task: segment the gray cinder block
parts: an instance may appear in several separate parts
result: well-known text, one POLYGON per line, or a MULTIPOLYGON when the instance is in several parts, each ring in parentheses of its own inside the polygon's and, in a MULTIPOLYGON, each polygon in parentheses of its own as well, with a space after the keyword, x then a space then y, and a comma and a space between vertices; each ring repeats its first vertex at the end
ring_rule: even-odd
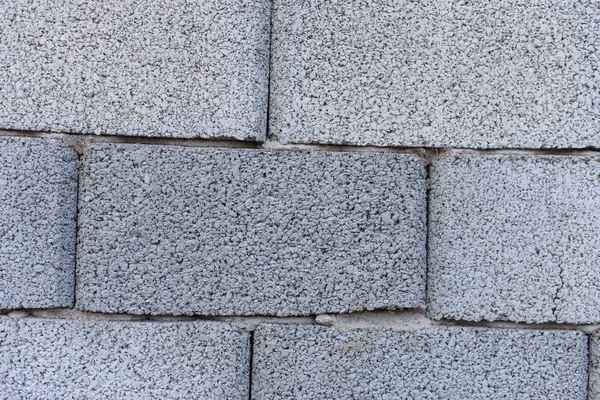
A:
POLYGON ((16 319, 0 317, 0 390, 3 398, 52 399, 98 399, 117 398, 140 399, 247 399, 249 388, 250 349, 249 334, 219 322, 81 322, 28 318, 16 319))
POLYGON ((575 331, 523 330, 472 328, 449 328, 425 330, 411 333, 386 331, 358 331, 340 332, 332 328, 304 325, 264 325, 255 330, 252 383, 253 399, 261 400, 276 399, 476 399, 586 399, 587 369, 587 338, 583 333, 575 331))
POLYGON ((190 138, 231 138, 247 140, 264 140, 266 132, 270 6, 268 0, 211 0, 193 1, 171 0, 105 0, 88 2, 77 0, 45 0, 32 2, 0 1, 0 128, 8 129, 190 138))
POLYGON ((94 144, 86 156, 80 187, 79 243, 77 277, 77 307, 92 311, 164 314, 244 315, 299 315, 384 308, 424 306, 425 244, 425 170, 418 156, 404 154, 272 151, 134 145, 94 144))
POLYGON ((18 138, 0 138, 0 309, 61 307, 73 305, 73 294, 76 240, 77 178, 77 153, 61 141, 18 138))
POLYGON ((431 169, 429 238, 428 311, 432 317, 471 320, 505 320, 535 322, 554 321, 576 323, 600 322, 600 288, 597 283, 600 278, 600 246, 600 158, 578 156, 541 156, 457 154, 438 160, 431 169))
POLYGON ((519 148, 600 146, 600 81, 598 77, 600 30, 597 17, 600 12, 599 2, 590 0, 565 0, 539 1, 520 0, 452 1, 355 0, 343 1, 274 0, 270 106, 270 132, 285 142, 372 145, 490 148, 519 148))

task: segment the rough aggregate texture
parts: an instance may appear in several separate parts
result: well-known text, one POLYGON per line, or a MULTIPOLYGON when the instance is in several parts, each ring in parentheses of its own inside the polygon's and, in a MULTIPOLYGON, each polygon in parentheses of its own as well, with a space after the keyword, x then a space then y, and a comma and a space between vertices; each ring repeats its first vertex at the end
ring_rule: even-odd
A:
POLYGON ((95 144, 87 154, 80 189, 79 244, 77 278, 77 307, 92 311, 165 314, 244 315, 301 315, 379 308, 424 306, 425 283, 425 171, 421 160, 416 155, 242 150, 157 146, 95 144))
POLYGON ((224 138, 265 140, 266 124, 270 4, 267 0, 211 0, 195 1, 173 0, 104 0, 100 1, 64 0, 23 1, 1 0, 0 5, 0 127, 6 129, 71 132, 139 136, 224 138))
POLYGON ((80 322, 57 320, 0 318, 0 397, 8 399, 93 399, 121 398, 134 399, 247 399, 249 388, 250 349, 249 334, 219 322, 80 322))
POLYGON ((77 178, 77 153, 61 141, 18 138, 0 138, 0 309, 63 307, 72 305, 73 295, 76 240, 77 178))
POLYGON ((596 284, 600 278, 600 246, 600 159, 580 156, 512 156, 469 154, 457 154, 444 158, 433 165, 430 176, 428 306, 429 313, 432 317, 471 320, 504 320, 536 322, 600 323, 600 287, 596 284))
POLYGON ((586 399, 587 371, 587 338, 583 333, 575 331, 509 330, 474 328, 449 328, 425 330, 413 333, 385 331, 360 331, 340 332, 331 328, 305 325, 262 325, 255 331, 254 342, 252 398, 257 400, 280 399, 533 399, 586 399))
POLYGON ((491 148, 509 147, 530 148, 600 146, 600 3, 594 0, 554 0, 546 1, 512 0, 493 1, 431 0, 422 1, 396 0, 351 1, 275 0, 273 14, 270 113, 271 133, 284 142, 375 145, 491 148))

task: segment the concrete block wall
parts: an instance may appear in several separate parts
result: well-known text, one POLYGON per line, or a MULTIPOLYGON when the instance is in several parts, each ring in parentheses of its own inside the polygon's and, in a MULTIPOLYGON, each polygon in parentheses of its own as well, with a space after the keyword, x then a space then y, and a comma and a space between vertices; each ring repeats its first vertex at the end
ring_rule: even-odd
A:
POLYGON ((590 0, 507 1, 275 0, 0 1, 0 398, 5 399, 522 399, 600 399, 600 28, 600 3, 590 0))

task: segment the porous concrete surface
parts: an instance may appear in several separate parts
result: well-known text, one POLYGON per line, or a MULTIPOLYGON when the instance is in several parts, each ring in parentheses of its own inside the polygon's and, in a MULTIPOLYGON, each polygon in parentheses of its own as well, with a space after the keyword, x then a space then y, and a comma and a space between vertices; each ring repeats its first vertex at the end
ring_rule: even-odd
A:
POLYGON ((250 345, 248 333, 219 322, 188 322, 170 323, 148 322, 80 322, 26 318, 15 319, 3 317, 0 321, 0 397, 14 399, 99 399, 116 398, 139 399, 247 399, 249 390, 250 345))
POLYGON ((513 0, 497 1, 377 0, 321 1, 275 0, 273 14, 270 113, 270 132, 284 142, 370 145, 490 148, 535 148, 600 146, 600 37, 600 4, 594 0, 559 0, 545 1, 513 0))
POLYGON ((426 220, 425 171, 420 157, 410 154, 276 151, 109 144, 93 144, 86 156, 80 186, 79 244, 77 276, 77 307, 89 311, 164 314, 241 315, 306 315, 380 308, 416 307, 424 305, 426 220))
POLYGON ((371 330, 340 332, 332 328, 303 325, 264 325, 255 330, 252 384, 253 399, 426 399, 586 399, 587 373, 587 338, 582 332, 572 331, 528 330, 510 330, 475 328, 453 328, 431 329, 411 333, 371 330))
POLYGON ((76 240, 77 184, 77 153, 60 140, 0 137, 0 309, 61 307, 73 305, 73 295, 76 240))
POLYGON ((79 0, 45 0, 41 1, 0 1, 0 127, 6 129, 170 137, 231 138, 247 140, 264 140, 266 133, 270 9, 269 0, 205 0, 201 1, 159 0, 124 1, 120 0, 83 1, 79 0))
POLYGON ((600 246, 600 158, 580 156, 558 156, 454 154, 437 161, 430 170, 428 310, 431 317, 470 320, 503 320, 533 322, 600 323, 600 287, 596 284, 600 276, 600 246))

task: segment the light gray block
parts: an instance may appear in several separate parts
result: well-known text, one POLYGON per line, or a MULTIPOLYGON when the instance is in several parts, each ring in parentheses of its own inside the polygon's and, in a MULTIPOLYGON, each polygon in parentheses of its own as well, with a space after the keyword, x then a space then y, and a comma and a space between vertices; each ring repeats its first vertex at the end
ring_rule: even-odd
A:
POLYGON ((428 304, 429 313, 432 317, 471 320, 505 320, 535 322, 553 321, 575 323, 600 322, 600 263, 600 158, 578 156, 511 156, 472 154, 455 154, 439 160, 431 168, 430 185, 428 304))
POLYGON ((0 128, 7 129, 189 138, 230 138, 248 140, 264 140, 266 133, 270 7, 268 0, 209 0, 195 1, 173 0, 104 0, 98 1, 62 0, 22 1, 0 0, 0 128))
POLYGON ((270 118, 271 133, 284 142, 369 145, 492 148, 510 147, 519 148, 600 146, 600 24, 597 17, 600 13, 600 4, 593 0, 557 0, 541 1, 519 0, 486 1, 432 0, 417 1, 401 0, 348 1, 274 0, 271 75, 270 118))
POLYGON ((258 400, 281 399, 531 399, 586 400, 587 370, 587 337, 578 331, 522 330, 472 328, 449 328, 425 330, 412 333, 385 331, 356 331, 340 332, 332 328, 304 325, 262 325, 255 331, 252 384, 252 398, 258 400))
POLYGON ((0 137, 0 309, 63 307, 73 305, 73 294, 76 240, 77 178, 77 153, 61 141, 54 140, 0 137))
POLYGON ((426 235, 425 172, 421 160, 416 155, 318 152, 270 151, 134 145, 94 144, 87 155, 80 188, 79 242, 77 277, 77 307, 90 311, 165 314, 238 315, 301 315, 383 308, 424 306, 425 244, 426 235))
POLYGON ((0 397, 14 399, 105 399, 109 398, 130 399, 247 399, 249 390, 250 344, 247 333, 220 322, 81 322, 27 318, 23 319, 0 318, 0 397))

